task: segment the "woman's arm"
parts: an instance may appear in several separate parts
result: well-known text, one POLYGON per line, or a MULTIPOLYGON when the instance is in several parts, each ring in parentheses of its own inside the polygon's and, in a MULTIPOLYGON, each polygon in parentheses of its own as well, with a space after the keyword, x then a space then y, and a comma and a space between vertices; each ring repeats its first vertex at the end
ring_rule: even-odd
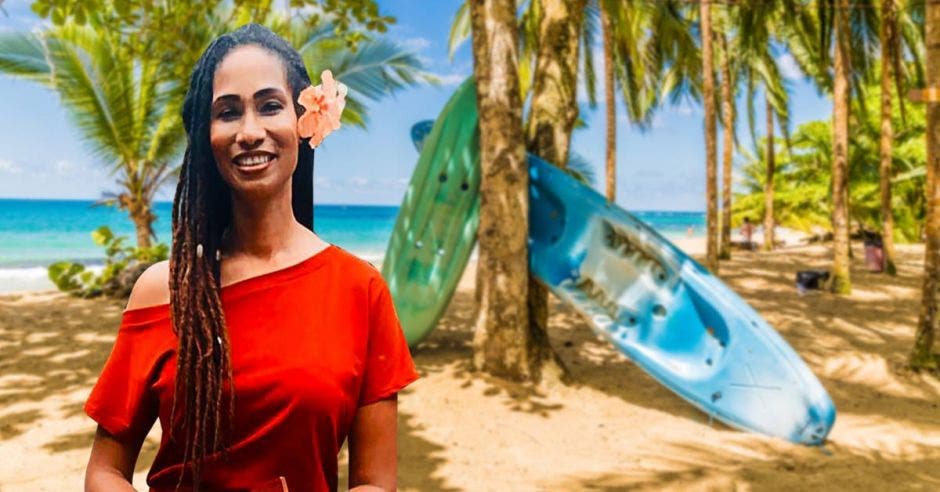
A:
POLYGON ((380 491, 395 491, 397 484, 397 394, 391 397, 360 407, 354 419, 349 436, 349 486, 351 492, 380 491))
POLYGON ((146 434, 135 435, 125 438, 119 438, 111 434, 99 425, 97 429, 85 475, 85 492, 104 491, 135 491, 131 484, 135 465, 146 434))

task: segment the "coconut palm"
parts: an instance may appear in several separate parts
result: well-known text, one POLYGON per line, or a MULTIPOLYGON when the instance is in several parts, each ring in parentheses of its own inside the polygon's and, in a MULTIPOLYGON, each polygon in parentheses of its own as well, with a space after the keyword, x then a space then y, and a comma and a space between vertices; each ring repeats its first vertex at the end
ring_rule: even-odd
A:
POLYGON ((715 104, 713 39, 711 19, 711 0, 700 0, 700 30, 702 53, 703 90, 702 95, 704 109, 705 127, 706 171, 706 214, 707 226, 706 265, 711 272, 717 275, 719 266, 718 255, 718 225, 717 176, 717 145, 715 104))
MULTIPOLYGON (((880 160, 880 190, 884 260, 885 271, 891 275, 896 275, 894 239, 894 221, 892 204, 893 150, 892 101, 892 85, 896 89, 898 95, 905 95, 907 87, 919 84, 923 77, 922 62, 923 36, 917 22, 912 17, 917 12, 922 13, 922 8, 917 8, 908 1, 899 8, 897 0, 882 0, 879 40, 881 46, 880 99, 881 129, 879 150, 880 160), (905 63, 905 52, 909 54, 910 63, 905 63), (908 69, 909 64, 914 70, 908 69)), ((900 99, 903 114, 904 107, 903 99, 900 99)))
MULTIPOLYGON (((517 20, 519 53, 518 65, 520 100, 531 99, 531 108, 523 125, 526 130, 526 146, 529 151, 563 168, 568 167, 572 160, 570 148, 571 133, 578 124, 579 110, 576 99, 579 67, 583 67, 587 89, 593 105, 595 88, 593 62, 590 49, 596 36, 600 5, 597 1, 566 2, 555 0, 532 0, 523 5, 522 14, 517 20)), ((555 365, 563 372, 560 361, 548 345, 546 333, 547 315, 547 289, 529 275, 527 302, 532 340, 526 350, 539 365, 523 373, 517 372, 513 377, 538 379, 543 366, 555 365)), ((451 29, 451 53, 466 37, 475 3, 465 2, 458 11, 451 29)), ((485 59, 477 58, 475 45, 475 65, 487 63, 485 59)), ((574 174, 584 180, 590 178, 581 170, 574 174)), ((480 284, 479 280, 484 278, 483 272, 478 272, 478 293, 480 284)), ((621 46, 626 47, 632 44, 624 42, 621 46)), ((621 69, 620 74, 631 72, 621 69)))
POLYGON ((173 174, 175 167, 172 163, 185 139, 179 114, 181 101, 177 98, 167 98, 167 83, 159 78, 160 66, 155 59, 135 58, 108 34, 91 28, 68 24, 37 33, 8 32, 0 34, 0 72, 40 83, 58 94, 66 110, 96 159, 108 167, 112 175, 116 175, 121 192, 116 198, 117 205, 127 211, 136 228, 138 247, 148 247, 154 235, 152 224, 155 219, 151 205, 155 193, 173 174))
POLYGON ((805 73, 814 78, 819 86, 833 94, 832 222, 833 238, 833 258, 831 290, 836 293, 847 294, 851 292, 849 225, 849 167, 848 137, 850 133, 850 118, 851 92, 856 91, 855 103, 862 104, 864 100, 862 92, 863 82, 871 78, 874 47, 877 43, 877 10, 873 0, 855 0, 850 4, 848 0, 813 0, 807 4, 795 2, 788 9, 801 21, 793 24, 788 41, 789 49, 805 73))
POLYGON ((526 242, 528 226, 526 195, 528 179, 522 122, 522 102, 519 89, 515 4, 514 0, 493 0, 485 2, 474 0, 467 7, 473 42, 474 76, 477 85, 480 120, 481 165, 478 282, 480 305, 474 337, 474 364, 478 369, 507 378, 540 381, 543 376, 543 368, 554 358, 544 334, 533 333, 530 328, 530 315, 527 302, 529 285, 526 242))
MULTIPOLYGON (((830 193, 832 160, 831 121, 820 120, 803 123, 793 133, 790 146, 777 149, 777 185, 775 189, 775 218, 779 225, 808 232, 831 225, 830 193)), ((896 219, 895 233, 902 242, 920 241, 926 205, 923 191, 926 156, 924 148, 925 119, 923 107, 909 106, 903 119, 896 103, 892 114, 894 131, 893 159, 897 176, 892 180, 893 194, 893 213, 896 219)), ((873 111, 863 113, 860 104, 854 104, 852 118, 856 125, 850 149, 850 180, 853 184, 849 201, 849 218, 866 229, 876 229, 881 220, 879 190, 879 149, 880 115, 873 111)), ((767 156, 765 142, 761 139, 755 153, 742 148, 743 161, 739 181, 743 193, 735 195, 734 218, 738 220, 745 216, 759 216, 763 214, 767 156)), ((879 103, 878 83, 874 82, 864 88, 869 108, 879 103)))
POLYGON ((774 209, 774 191, 776 167, 775 132, 775 120, 780 128, 785 141, 789 143, 789 93, 773 46, 783 41, 783 28, 791 19, 783 4, 776 3, 764 5, 745 3, 732 10, 732 21, 737 32, 734 45, 731 49, 738 54, 740 74, 747 88, 746 94, 748 122, 752 140, 756 143, 755 105, 757 88, 763 88, 765 114, 766 176, 764 182, 764 250, 772 250, 774 246, 774 229, 776 225, 774 209))
MULTIPOLYGON (((940 365, 940 358, 932 352, 936 334, 940 326, 940 313, 937 308, 940 304, 940 174, 940 103, 932 101, 927 103, 927 123, 926 140, 927 156, 926 173, 927 179, 925 188, 927 201, 926 236, 924 271, 921 306, 914 346, 910 355, 910 364, 915 367, 937 369, 940 365)), ((932 88, 940 87, 940 2, 932 0, 926 3, 925 19, 926 73, 926 86, 932 88)))

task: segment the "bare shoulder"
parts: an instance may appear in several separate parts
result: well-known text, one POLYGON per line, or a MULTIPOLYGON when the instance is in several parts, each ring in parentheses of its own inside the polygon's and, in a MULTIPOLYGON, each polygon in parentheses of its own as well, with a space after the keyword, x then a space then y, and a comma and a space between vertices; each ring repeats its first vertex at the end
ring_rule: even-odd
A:
POLYGON ((381 278, 381 263, 377 264, 372 262, 338 246, 335 247, 339 252, 339 257, 343 258, 342 263, 345 272, 349 274, 358 274, 358 280, 371 280, 377 276, 381 278))
POLYGON ((170 299, 169 290, 169 261, 165 260, 156 263, 147 268, 136 281, 131 293, 126 308, 127 310, 165 304, 169 303, 170 299))

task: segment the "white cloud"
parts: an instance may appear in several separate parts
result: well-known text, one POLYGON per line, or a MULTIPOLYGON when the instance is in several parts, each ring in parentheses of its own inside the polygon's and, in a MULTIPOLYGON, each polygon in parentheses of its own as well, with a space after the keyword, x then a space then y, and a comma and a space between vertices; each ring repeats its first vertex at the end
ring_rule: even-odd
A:
POLYGON ((799 66, 793 56, 789 53, 785 53, 775 59, 784 78, 791 80, 799 80, 803 78, 803 74, 800 69, 799 66))
POLYGON ((22 173, 23 169, 11 161, 7 160, 0 159, 0 173, 13 174, 18 174, 22 173))
POLYGON ((430 67, 433 63, 433 59, 429 57, 422 55, 417 55, 416 57, 419 62, 426 67, 430 67))
POLYGON ((315 177, 315 186, 321 189, 333 189, 334 187, 332 180, 327 177, 315 177))
POLYGON ((378 180, 378 184, 383 188, 402 189, 408 184, 409 180, 408 178, 383 178, 378 180))
POLYGON ((53 166, 55 173, 61 175, 67 175, 71 174, 81 167, 67 160, 61 160, 56 162, 53 166))
POLYGON ((691 104, 687 100, 683 100, 680 104, 674 107, 674 111, 678 114, 684 116, 688 116, 692 115, 696 113, 696 107, 691 104))
POLYGON ((428 47, 432 44, 430 40, 422 37, 415 37, 413 38, 409 38, 399 41, 402 46, 408 49, 415 51, 420 51, 428 47))
POLYGON ((363 187, 369 184, 369 179, 364 177, 358 176, 348 178, 347 182, 350 186, 359 187, 363 187))
POLYGON ((653 117, 651 124, 652 129, 659 129, 665 127, 665 123, 664 118, 661 112, 657 112, 653 117))
POLYGON ((471 74, 459 73, 453 73, 449 74, 435 74, 441 81, 443 85, 448 86, 453 86, 458 85, 471 76, 471 74))

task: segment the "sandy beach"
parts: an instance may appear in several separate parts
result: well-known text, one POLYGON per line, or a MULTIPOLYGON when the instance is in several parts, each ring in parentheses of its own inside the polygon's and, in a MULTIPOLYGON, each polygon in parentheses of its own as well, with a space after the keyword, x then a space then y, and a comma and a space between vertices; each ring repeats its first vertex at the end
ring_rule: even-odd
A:
MULTIPOLYGON (((399 489, 404 490, 940 490, 940 381, 935 376, 906 372, 902 367, 912 342, 919 304, 923 246, 899 246, 899 275, 893 278, 863 270, 861 244, 855 244, 854 293, 846 298, 815 292, 800 296, 793 285, 796 270, 828 268, 828 249, 817 244, 770 253, 736 252, 733 260, 722 264, 721 277, 763 315, 801 355, 829 391, 839 412, 825 448, 809 448, 731 429, 714 421, 658 384, 594 334, 580 315, 551 298, 550 340, 572 374, 572 385, 535 389, 474 373, 469 363, 475 307, 472 287, 475 267, 470 264, 440 326, 412 353, 422 377, 400 394, 399 445, 399 489)), ((111 349, 124 301, 75 299, 51 291, 0 295, 0 479, 0 491, 56 491, 80 489, 95 424, 82 413, 82 405, 111 349)), ((145 477, 160 438, 157 425, 144 445, 133 484, 146 491, 145 477)), ((702 254, 696 244, 683 244, 693 254, 702 254)))

